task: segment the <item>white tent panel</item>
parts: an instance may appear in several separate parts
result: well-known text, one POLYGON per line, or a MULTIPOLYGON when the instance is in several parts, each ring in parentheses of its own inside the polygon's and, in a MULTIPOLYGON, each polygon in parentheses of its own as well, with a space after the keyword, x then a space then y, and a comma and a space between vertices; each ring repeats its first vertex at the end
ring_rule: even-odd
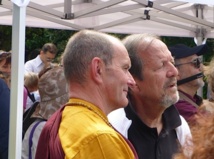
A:
POLYGON ((214 1, 212 0, 175 0, 177 1, 181 1, 186 2, 194 3, 197 4, 195 3, 204 4, 214 5, 214 1))
MULTIPOLYGON (((213 30, 214 25, 213 21, 214 17, 213 4, 205 1, 196 1, 199 3, 208 3, 204 5, 199 5, 192 2, 188 2, 188 0, 181 0, 182 2, 166 0, 146 1, 148 0, 76 0, 70 1, 72 0, 31 0, 27 8, 26 26, 33 27, 80 30, 81 29, 92 29, 109 32, 122 33, 141 33, 145 32, 154 33, 163 36, 193 37, 197 35, 196 33, 200 30, 205 30, 203 36, 210 38, 214 37, 213 30), (147 10, 149 14, 144 14, 145 10, 147 10), (148 4, 152 4, 149 7, 148 4)), ((0 6, 0 24, 5 25, 12 25, 12 2, 4 0, 0 6)))
MULTIPOLYGON (((31 0, 27 7, 14 5, 10 0, 0 0, 0 25, 13 25, 13 34, 12 49, 14 57, 12 60, 12 89, 11 106, 10 129, 13 131, 10 131, 10 158, 18 159, 21 158, 21 146, 22 110, 22 93, 23 80, 25 33, 25 25, 31 27, 36 27, 62 29, 69 29, 73 30, 90 29, 116 33, 154 33, 161 36, 194 37, 196 37, 199 44, 206 40, 206 38, 214 38, 214 0, 179 0, 175 1, 167 0, 156 0, 152 1, 142 0, 31 0)), ((21 4, 30 0, 13 0, 21 4)))

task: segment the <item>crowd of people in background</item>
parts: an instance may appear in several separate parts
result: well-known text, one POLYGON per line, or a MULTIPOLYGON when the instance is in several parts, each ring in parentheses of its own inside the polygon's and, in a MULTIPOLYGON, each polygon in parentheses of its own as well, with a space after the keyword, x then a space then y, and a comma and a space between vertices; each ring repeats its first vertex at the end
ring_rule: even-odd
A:
MULTIPOLYGON (((90 30, 82 30, 73 35, 69 40, 59 62, 52 63, 57 54, 57 48, 55 44, 49 42, 43 45, 39 54, 36 58, 30 60, 25 63, 23 94, 23 120, 22 159, 60 159, 64 158, 81 159, 159 159, 214 159, 214 57, 208 65, 204 65, 202 56, 210 51, 206 44, 192 47, 181 44, 177 44, 173 46, 167 46, 158 36, 151 34, 136 34, 130 35, 121 40, 109 34, 90 30), (209 91, 209 97, 205 99, 197 93, 204 85, 206 81, 209 91)), ((10 98, 11 64, 12 52, 0 50, 0 97, 2 108, 0 112, 0 159, 8 159, 8 153, 10 98)))
POLYGON ((57 110, 64 104, 68 101, 68 88, 65 79, 62 67, 58 66, 57 66, 50 69, 45 68, 44 74, 39 78, 38 87, 39 93, 41 100, 37 104, 35 110, 31 115, 31 119, 33 119, 31 123, 28 123, 27 127, 28 127, 23 139, 22 145, 22 159, 36 158, 35 157, 35 155, 37 147, 38 140, 40 136, 40 134, 46 122, 55 111, 57 110), (32 144, 28 144, 30 140, 32 144))

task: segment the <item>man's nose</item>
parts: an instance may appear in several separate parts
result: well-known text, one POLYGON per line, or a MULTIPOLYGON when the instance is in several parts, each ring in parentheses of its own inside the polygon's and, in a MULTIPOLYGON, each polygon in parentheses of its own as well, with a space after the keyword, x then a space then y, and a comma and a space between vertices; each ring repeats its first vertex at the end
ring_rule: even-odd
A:
POLYGON ((128 86, 131 87, 135 85, 136 85, 136 83, 133 77, 130 73, 129 71, 128 73, 128 79, 129 77, 128 82, 128 86))

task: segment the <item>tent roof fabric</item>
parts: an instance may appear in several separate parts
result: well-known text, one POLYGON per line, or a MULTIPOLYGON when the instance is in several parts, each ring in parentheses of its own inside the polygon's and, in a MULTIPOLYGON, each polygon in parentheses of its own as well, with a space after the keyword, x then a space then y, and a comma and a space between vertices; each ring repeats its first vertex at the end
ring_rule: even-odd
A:
MULTIPOLYGON (((141 33, 145 32, 150 33, 154 33, 161 36, 167 36, 190 37, 201 36, 209 38, 213 38, 213 21, 214 17, 213 4, 204 5, 202 4, 195 4, 190 2, 163 0, 150 1, 144 0, 71 0, 31 0, 27 7, 26 26, 31 27, 53 28, 58 29, 76 30, 87 29, 92 29, 107 32, 132 34, 130 33, 141 33)), ((0 6, 0 25, 12 25, 12 2, 4 0, 0 6)))
POLYGON ((36 27, 75 30, 88 29, 92 29, 104 32, 121 33, 131 34, 134 33, 152 33, 161 36, 194 37, 199 45, 202 41, 206 41, 206 38, 210 38, 214 37, 213 25, 214 15, 214 4, 210 3, 211 0, 196 0, 200 4, 196 4, 190 0, 175 0, 177 1, 165 0, 148 1, 146 0, 0 0, 0 25, 13 25, 12 34, 12 43, 13 59, 12 64, 11 97, 10 124, 9 157, 10 158, 18 159, 21 158, 21 140, 22 130, 19 129, 22 127, 22 105, 23 95, 19 92, 23 91, 23 80, 25 37, 25 27, 36 27), (23 2, 30 1, 27 8, 18 6, 12 3, 11 1, 23 2), (205 5, 201 5, 200 3, 206 3, 205 5))
MULTIPOLYGON (((90 29, 98 30, 106 32, 121 33, 126 33, 126 34, 147 32, 148 33, 153 33, 162 36, 194 37, 196 36, 213 37, 213 5, 193 4, 195 3, 186 2, 163 0, 152 1, 142 0, 72 0, 31 0, 27 8, 26 25, 29 27, 36 27, 49 28, 73 30, 90 29)), ((0 6, 0 24, 5 25, 12 25, 12 2, 4 0, 0 6)))

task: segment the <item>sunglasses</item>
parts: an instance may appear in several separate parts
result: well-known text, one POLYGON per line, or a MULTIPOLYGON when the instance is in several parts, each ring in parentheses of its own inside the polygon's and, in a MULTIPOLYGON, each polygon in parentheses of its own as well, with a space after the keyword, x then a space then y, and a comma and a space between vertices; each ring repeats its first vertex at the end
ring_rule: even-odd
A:
POLYGON ((202 59, 201 58, 197 58, 193 60, 193 61, 185 63, 175 64, 175 68, 176 67, 187 64, 191 64, 196 68, 200 68, 200 64, 202 63, 202 59))

